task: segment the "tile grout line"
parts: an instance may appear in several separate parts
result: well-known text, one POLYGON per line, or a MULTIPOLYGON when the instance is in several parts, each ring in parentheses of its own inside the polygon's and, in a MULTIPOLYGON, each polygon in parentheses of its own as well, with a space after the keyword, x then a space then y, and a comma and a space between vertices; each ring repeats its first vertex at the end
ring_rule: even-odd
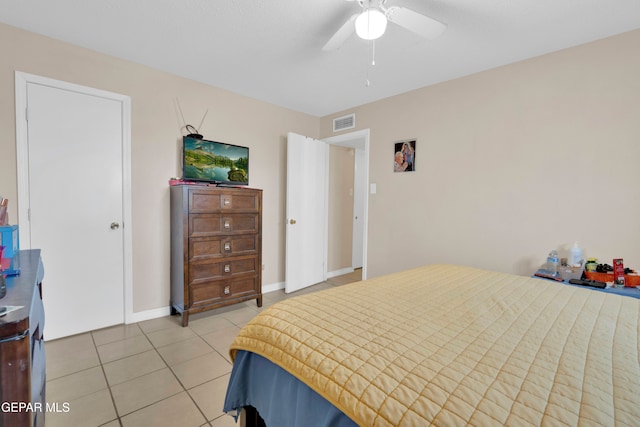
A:
POLYGON ((111 400, 116 416, 115 420, 111 420, 107 422, 102 424, 103 425, 108 424, 116 420, 120 426, 122 427, 122 423, 115 401, 112 390, 112 388, 109 383, 100 354, 98 350, 93 331, 91 331, 91 337, 94 348, 98 357, 99 365, 103 375, 111 400))

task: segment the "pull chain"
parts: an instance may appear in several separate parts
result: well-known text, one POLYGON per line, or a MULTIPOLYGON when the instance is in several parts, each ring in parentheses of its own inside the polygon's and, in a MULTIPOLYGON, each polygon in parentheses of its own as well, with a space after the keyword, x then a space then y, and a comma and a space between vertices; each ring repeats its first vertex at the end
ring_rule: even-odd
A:
POLYGON ((372 40, 372 58, 371 65, 374 66, 375 66, 375 40, 372 40))
POLYGON ((375 40, 371 40, 371 61, 370 65, 367 66, 365 86, 370 88, 369 72, 371 68, 371 67, 375 66, 375 40))

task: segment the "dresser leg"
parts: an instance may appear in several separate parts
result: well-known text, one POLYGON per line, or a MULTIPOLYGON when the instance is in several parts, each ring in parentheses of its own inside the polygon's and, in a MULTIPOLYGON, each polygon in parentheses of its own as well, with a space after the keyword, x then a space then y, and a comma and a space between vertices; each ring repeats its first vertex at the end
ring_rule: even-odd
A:
POLYGON ((182 314, 182 327, 184 327, 188 326, 189 314, 187 311, 183 311, 182 314))
POLYGON ((260 294, 260 296, 256 299, 257 303, 258 308, 259 307, 262 307, 262 302, 263 304, 262 298, 262 294, 260 294))

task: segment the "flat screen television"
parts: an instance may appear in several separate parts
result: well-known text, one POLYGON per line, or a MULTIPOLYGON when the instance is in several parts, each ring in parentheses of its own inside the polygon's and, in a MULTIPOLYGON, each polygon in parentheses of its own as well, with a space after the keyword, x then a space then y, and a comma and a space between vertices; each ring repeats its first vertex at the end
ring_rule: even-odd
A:
POLYGON ((189 136, 183 136, 183 181, 199 181, 224 185, 249 185, 249 148, 215 141, 194 138, 189 136))

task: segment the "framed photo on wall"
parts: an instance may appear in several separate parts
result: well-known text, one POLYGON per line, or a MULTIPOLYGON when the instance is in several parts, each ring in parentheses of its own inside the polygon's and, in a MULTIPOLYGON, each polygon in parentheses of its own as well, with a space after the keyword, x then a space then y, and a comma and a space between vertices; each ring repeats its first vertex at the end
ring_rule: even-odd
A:
POLYGON ((415 171, 416 139, 400 141, 394 143, 394 172, 408 172, 415 171))

